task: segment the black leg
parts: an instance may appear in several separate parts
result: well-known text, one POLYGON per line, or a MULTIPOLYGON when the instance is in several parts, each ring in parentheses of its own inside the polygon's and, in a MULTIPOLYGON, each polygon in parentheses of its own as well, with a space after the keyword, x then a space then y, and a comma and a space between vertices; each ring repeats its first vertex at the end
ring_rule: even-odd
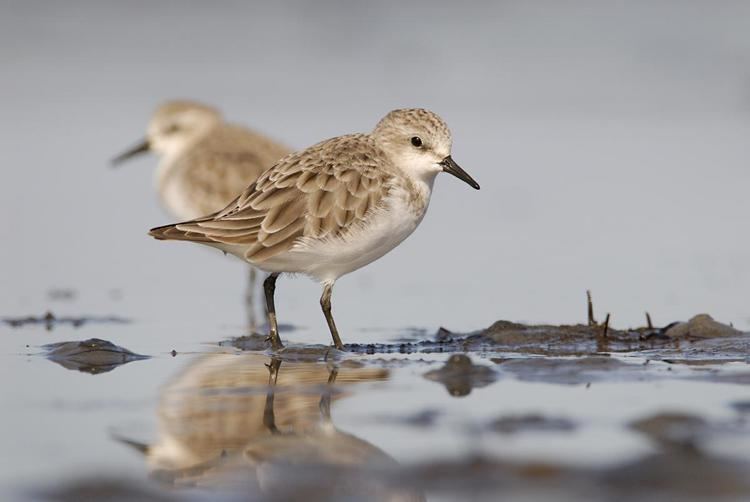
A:
POLYGON ((257 329, 258 320, 256 315, 255 294, 257 279, 257 271, 255 267, 250 266, 249 268, 248 281, 246 286, 245 299, 245 304, 248 324, 251 334, 257 329))
POLYGON ((344 350, 344 346, 340 338, 333 318, 331 312, 331 299, 333 283, 326 283, 320 301, 321 305, 333 339, 334 346, 340 350, 344 350))
POLYGON ((269 329, 269 334, 268 339, 271 343, 273 349, 278 350, 284 348, 279 335, 275 309, 274 298, 276 280, 278 277, 278 273, 272 273, 264 280, 264 289, 266 300, 269 329))

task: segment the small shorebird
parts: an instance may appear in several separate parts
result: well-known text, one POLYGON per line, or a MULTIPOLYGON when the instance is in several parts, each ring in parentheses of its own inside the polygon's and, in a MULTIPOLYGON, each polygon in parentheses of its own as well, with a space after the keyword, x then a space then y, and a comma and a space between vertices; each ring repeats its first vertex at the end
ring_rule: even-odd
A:
POLYGON ((232 254, 270 273, 264 283, 270 332, 269 338, 274 349, 283 348, 278 331, 274 301, 276 279, 280 273, 303 273, 319 281, 324 286, 320 302, 336 348, 344 349, 331 312, 332 287, 338 278, 378 259, 394 248, 415 230, 425 215, 429 202, 435 177, 440 172, 451 173, 477 190, 481 187, 451 157, 452 135, 443 120, 434 113, 423 109, 402 109, 389 112, 369 134, 351 134, 333 138, 284 157, 224 209, 205 217, 152 229, 149 234, 158 239, 192 241, 211 246, 232 254))
MULTIPOLYGON (((152 151, 161 158, 155 175, 157 191, 164 206, 177 220, 191 220, 222 209, 265 171, 281 158, 290 153, 289 149, 249 129, 225 122, 218 110, 200 103, 189 101, 168 101, 159 106, 153 115, 148 126, 146 139, 113 159, 112 164, 117 165, 139 154, 152 151)), ((247 301, 252 325, 254 323, 252 294, 255 287, 255 269, 251 267, 247 301)))

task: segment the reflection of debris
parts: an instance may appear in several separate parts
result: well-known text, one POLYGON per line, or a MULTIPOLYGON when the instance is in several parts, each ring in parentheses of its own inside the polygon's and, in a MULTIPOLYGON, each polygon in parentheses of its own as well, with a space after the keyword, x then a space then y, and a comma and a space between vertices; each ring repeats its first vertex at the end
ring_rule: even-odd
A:
POLYGON ((123 479, 94 477, 76 480, 43 492, 33 493, 33 500, 44 500, 58 502, 75 502, 93 500, 103 500, 123 502, 128 501, 159 502, 165 502, 179 500, 168 494, 160 493, 138 481, 123 479))
POLYGON ((64 316, 58 317, 49 311, 42 316, 8 317, 2 318, 2 322, 14 328, 21 327, 28 325, 35 325, 44 324, 47 330, 51 330, 55 326, 67 324, 77 328, 89 323, 102 324, 122 324, 129 323, 129 320, 113 316, 98 317, 92 316, 84 316, 76 317, 64 316))
POLYGON ((605 500, 660 501, 706 501, 710 500, 735 501, 750 500, 750 481, 747 475, 750 465, 698 453, 687 454, 682 450, 668 450, 663 453, 656 454, 603 472, 601 476, 601 485, 610 496, 605 500))
POLYGON ((556 417, 547 417, 540 415, 530 414, 528 415, 522 415, 502 417, 496 420, 491 424, 491 428, 495 431, 504 434, 512 434, 524 432, 538 432, 542 431, 559 432, 568 432, 572 431, 576 428, 576 424, 569 419, 556 417))
POLYGON ((680 364, 688 366, 708 366, 733 362, 744 362, 744 359, 679 359, 665 358, 660 361, 669 364, 680 364))
POLYGON ((66 288, 51 288, 47 293, 49 300, 54 301, 71 301, 75 299, 77 295, 76 291, 72 289, 66 288))
POLYGON ((389 415, 376 417, 376 422, 381 424, 384 423, 388 423, 418 427, 423 428, 434 426, 441 413, 438 409, 426 409, 416 413, 404 416, 391 416, 389 415))
POLYGON ((47 358, 68 369, 76 370, 93 374, 108 372, 121 365, 130 362, 145 359, 150 356, 136 354, 124 348, 118 346, 108 341, 95 338, 82 341, 63 342, 45 345, 44 348, 48 351, 47 358))
POLYGON ((700 456, 705 457, 709 454, 703 446, 708 446, 718 438, 722 440, 730 440, 734 438, 746 438, 750 428, 750 424, 743 420, 730 420, 724 421, 708 420, 696 415, 679 412, 661 412, 635 421, 629 424, 631 428, 647 436, 666 453, 672 453, 676 456, 700 456))
POLYGON ((741 335, 743 333, 730 326, 717 322, 709 314, 700 314, 693 317, 687 322, 682 322, 674 324, 663 333, 670 338, 695 339, 725 337, 729 337, 741 335))
POLYGON ((696 440, 701 432, 705 432, 708 425, 706 421, 698 416, 681 413, 661 413, 631 422, 630 427, 646 435, 653 440, 664 447, 678 447, 691 449, 695 447, 696 440))
POLYGON ((448 360, 442 368, 430 371, 424 374, 425 378, 443 383, 448 391, 452 396, 457 397, 468 395, 473 388, 484 387, 494 382, 497 378, 496 373, 491 369, 485 366, 473 364, 470 358, 463 354, 454 354, 448 360))
POLYGON ((503 360, 499 363, 502 371, 513 373, 519 380, 528 381, 538 381, 547 383, 572 385, 588 383, 605 379, 611 379, 613 373, 617 372, 619 379, 629 371, 636 375, 643 370, 643 366, 628 364, 616 358, 605 356, 592 356, 576 358, 519 358, 503 360))
POLYGON ((728 372, 721 374, 705 374, 697 376, 696 379, 704 380, 721 383, 731 383, 745 385, 750 385, 750 373, 746 372, 738 373, 740 372, 728 372))
POLYGON ((668 345, 640 352, 644 356, 652 359, 667 360, 672 363, 695 364, 719 364, 742 361, 750 362, 750 335, 741 332, 739 335, 725 338, 712 338, 683 341, 676 341, 668 345))

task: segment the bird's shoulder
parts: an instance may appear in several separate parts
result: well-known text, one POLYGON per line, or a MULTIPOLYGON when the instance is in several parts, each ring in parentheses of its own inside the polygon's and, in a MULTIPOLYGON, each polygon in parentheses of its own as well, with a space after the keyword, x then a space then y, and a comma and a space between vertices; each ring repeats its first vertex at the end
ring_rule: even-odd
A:
POLYGON ((284 202, 294 199, 305 202, 304 211, 308 219, 324 218, 332 212, 352 212, 347 218, 340 217, 341 225, 355 218, 361 218, 367 210, 372 209, 386 196, 395 181, 396 171, 384 152, 368 134, 350 134, 329 139, 287 156, 265 172, 217 217, 222 218, 250 211, 267 211, 284 202))
POLYGON ((293 173, 305 174, 304 179, 320 175, 321 179, 328 177, 338 180, 346 173, 352 176, 356 173, 369 178, 378 179, 384 179, 390 177, 396 172, 386 154, 368 134, 351 134, 336 137, 323 141, 303 150, 284 157, 258 180, 259 186, 275 182, 293 173))

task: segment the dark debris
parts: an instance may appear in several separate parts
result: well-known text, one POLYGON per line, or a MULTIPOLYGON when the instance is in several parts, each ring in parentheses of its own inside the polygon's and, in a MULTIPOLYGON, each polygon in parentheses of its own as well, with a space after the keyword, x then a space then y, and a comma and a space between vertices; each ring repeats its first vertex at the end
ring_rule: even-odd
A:
POLYGON ((149 356, 137 354, 103 339, 92 338, 87 340, 54 343, 43 346, 47 353, 47 358, 68 369, 94 374, 109 372, 119 366, 130 362, 149 358, 149 356))

